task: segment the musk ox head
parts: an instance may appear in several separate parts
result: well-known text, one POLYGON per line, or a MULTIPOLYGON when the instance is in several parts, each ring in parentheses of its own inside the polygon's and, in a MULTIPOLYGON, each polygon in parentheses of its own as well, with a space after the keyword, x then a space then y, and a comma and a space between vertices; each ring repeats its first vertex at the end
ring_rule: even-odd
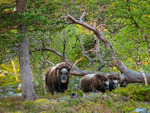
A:
POLYGON ((65 67, 63 68, 57 68, 57 74, 61 82, 62 83, 66 83, 68 81, 70 72, 70 67, 65 67))
POLYGON ((96 75, 99 80, 101 81, 100 84, 100 86, 101 84, 104 90, 109 90, 109 80, 106 76, 98 74, 96 75))
POLYGON ((105 90, 109 90, 109 81, 105 81, 104 86, 103 86, 105 90))
POLYGON ((113 82, 113 89, 117 88, 118 86, 118 80, 113 80, 112 84, 113 82))
POLYGON ((110 92, 112 89, 116 89, 118 86, 118 81, 120 80, 118 76, 116 75, 110 74, 112 75, 108 75, 108 76, 110 83, 110 92))

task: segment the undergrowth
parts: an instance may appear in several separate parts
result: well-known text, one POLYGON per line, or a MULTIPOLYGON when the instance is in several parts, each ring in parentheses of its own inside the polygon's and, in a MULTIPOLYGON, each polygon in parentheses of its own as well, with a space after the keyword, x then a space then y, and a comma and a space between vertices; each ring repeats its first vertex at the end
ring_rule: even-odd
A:
POLYGON ((107 92, 104 94, 99 93, 97 95, 84 98, 80 95, 79 98, 75 98, 71 99, 69 95, 72 92, 58 93, 54 94, 53 96, 50 94, 43 95, 39 95, 40 99, 33 101, 27 101, 23 102, 20 97, 10 97, 0 98, 0 113, 8 112, 27 113, 36 113, 40 112, 47 113, 78 113, 125 113, 129 113, 133 112, 137 108, 146 108, 150 109, 150 86, 144 86, 140 84, 131 84, 124 88, 121 87, 111 92, 107 92))

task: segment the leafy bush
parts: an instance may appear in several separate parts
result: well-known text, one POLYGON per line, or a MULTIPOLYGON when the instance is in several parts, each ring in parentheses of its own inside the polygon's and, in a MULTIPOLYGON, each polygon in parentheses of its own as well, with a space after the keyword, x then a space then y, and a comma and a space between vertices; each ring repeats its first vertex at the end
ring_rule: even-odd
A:
POLYGON ((113 93, 123 95, 121 96, 125 96, 135 100, 146 101, 150 101, 150 85, 146 86, 144 86, 140 84, 135 83, 133 84, 126 85, 128 86, 124 88, 121 87, 115 90, 113 90, 113 93))

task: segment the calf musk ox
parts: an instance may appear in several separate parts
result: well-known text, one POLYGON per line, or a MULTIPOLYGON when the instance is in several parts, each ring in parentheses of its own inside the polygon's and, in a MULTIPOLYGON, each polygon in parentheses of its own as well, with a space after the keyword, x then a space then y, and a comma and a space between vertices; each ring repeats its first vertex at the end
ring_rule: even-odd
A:
POLYGON ((120 79, 117 75, 111 74, 109 75, 107 75, 107 76, 109 80, 109 91, 111 91, 117 88, 118 86, 118 82, 119 84, 120 79))
POLYGON ((46 90, 47 92, 51 92, 52 94, 53 95, 55 91, 60 92, 65 92, 63 91, 67 90, 69 82, 70 67, 66 64, 68 63, 63 62, 56 65, 57 66, 50 67, 47 73, 46 74, 45 80, 46 86, 46 90))
POLYGON ((82 89, 83 93, 91 92, 95 92, 100 91, 104 93, 105 91, 109 89, 109 80, 106 76, 99 74, 89 74, 87 75, 86 75, 80 79, 81 91, 82 89))

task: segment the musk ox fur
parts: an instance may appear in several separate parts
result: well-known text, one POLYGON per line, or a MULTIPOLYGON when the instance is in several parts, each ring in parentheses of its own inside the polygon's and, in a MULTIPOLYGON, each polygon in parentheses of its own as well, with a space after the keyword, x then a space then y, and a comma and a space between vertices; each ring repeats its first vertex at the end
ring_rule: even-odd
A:
POLYGON ((69 82, 70 67, 69 67, 67 63, 63 62, 56 65, 57 66, 50 67, 47 73, 46 74, 45 80, 46 90, 47 92, 51 92, 52 94, 53 95, 55 91, 58 92, 65 92, 63 91, 67 90, 69 82))
POLYGON ((89 74, 87 75, 86 75, 80 79, 81 90, 82 90, 84 94, 88 92, 95 92, 99 91, 104 93, 105 91, 109 89, 109 79, 105 76, 101 74, 89 74))
POLYGON ((111 91, 117 88, 118 86, 118 82, 119 84, 120 79, 117 75, 113 74, 111 74, 107 75, 107 76, 109 80, 109 91, 111 91))

